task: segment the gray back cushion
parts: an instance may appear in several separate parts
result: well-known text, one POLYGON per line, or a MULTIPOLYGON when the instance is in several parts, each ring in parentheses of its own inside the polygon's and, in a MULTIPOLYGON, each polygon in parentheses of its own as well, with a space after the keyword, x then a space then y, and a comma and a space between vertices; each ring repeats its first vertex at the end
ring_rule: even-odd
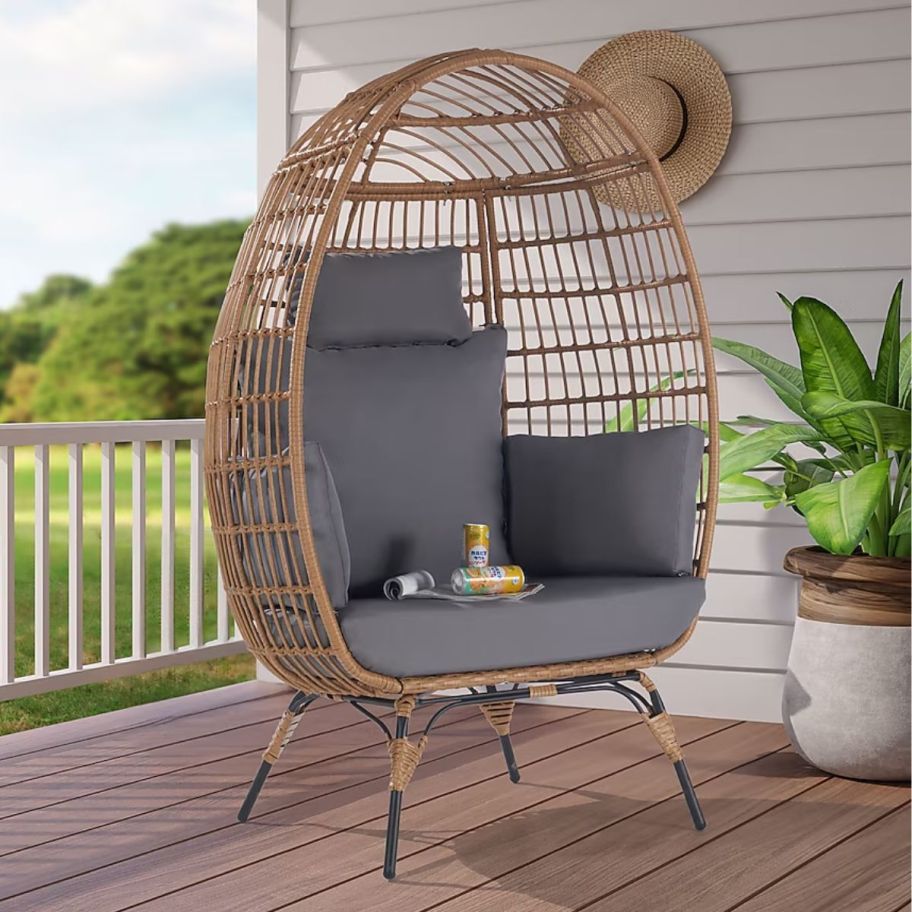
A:
MULTIPOLYGON (((306 490, 314 545, 328 595, 335 608, 347 605, 350 574, 350 555, 340 502, 331 472, 320 444, 308 441, 304 446, 306 490)), ((285 466, 240 473, 234 477, 233 506, 235 521, 244 525, 277 524, 293 524, 296 519, 290 469, 285 466)), ((264 588, 288 586, 287 572, 304 571, 304 560, 298 532, 250 532, 244 536, 243 566, 252 585, 264 588)), ((268 599, 291 604, 288 598, 268 599)))
MULTIPOLYGON (((462 299, 462 253, 456 246, 376 254, 327 254, 320 269, 308 329, 307 346, 320 349, 372 345, 392 345, 412 343, 458 343, 467 340, 472 330, 462 299)), ((294 318, 301 280, 293 290, 291 305, 294 318)))
POLYGON ((702 461, 704 433, 688 425, 645 432, 620 432, 581 437, 510 436, 505 441, 509 542, 512 558, 531 575, 614 574, 653 576, 671 576, 691 573, 695 519, 695 500, 702 461))
POLYGON ((457 345, 427 344, 307 350, 305 365, 304 425, 308 437, 320 441, 332 470, 344 514, 351 555, 351 596, 379 595, 384 579, 412 569, 426 569, 442 582, 462 560, 462 523, 481 522, 490 525, 492 564, 507 558, 503 528, 503 474, 500 406, 507 338, 504 328, 490 326, 457 345))

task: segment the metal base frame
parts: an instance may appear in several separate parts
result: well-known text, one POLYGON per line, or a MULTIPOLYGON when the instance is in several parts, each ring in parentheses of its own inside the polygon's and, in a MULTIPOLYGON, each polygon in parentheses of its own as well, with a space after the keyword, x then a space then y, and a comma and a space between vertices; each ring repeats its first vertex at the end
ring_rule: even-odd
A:
MULTIPOLYGON (((391 776, 389 808, 383 869, 383 876, 390 881, 395 877, 402 801, 405 787, 419 761, 423 746, 433 728, 446 713, 458 707, 520 701, 541 695, 541 685, 514 685, 506 690, 488 687, 483 691, 473 688, 461 695, 402 697, 398 699, 367 697, 341 697, 378 726, 391 746, 395 743, 408 745, 409 723, 412 710, 419 707, 436 707, 424 727, 418 748, 408 747, 411 754, 409 770, 403 775, 395 770, 396 759, 391 749, 393 772, 391 776), (396 711, 396 721, 394 731, 367 706, 380 706, 396 711)), ((548 685, 549 696, 598 692, 614 692, 627 699, 646 722, 672 762, 695 829, 704 830, 706 822, 663 702, 654 684, 641 672, 634 671, 605 675, 589 676, 548 685), (630 686, 637 683, 646 691, 645 695, 630 686)), ((278 755, 287 743, 302 713, 318 696, 298 693, 292 700, 255 776, 238 817, 242 821, 247 819, 278 755)), ((497 734, 510 780, 515 783, 521 780, 509 732, 497 734)))

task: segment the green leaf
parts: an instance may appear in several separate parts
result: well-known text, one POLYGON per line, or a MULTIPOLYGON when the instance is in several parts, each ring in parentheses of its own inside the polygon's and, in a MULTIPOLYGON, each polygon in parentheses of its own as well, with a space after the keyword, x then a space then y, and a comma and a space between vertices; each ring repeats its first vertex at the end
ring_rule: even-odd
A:
POLYGON ((908 407, 912 394, 912 333, 908 333, 902 340, 900 346, 898 387, 899 391, 899 406, 908 407))
POLYGON ((879 348, 875 373, 876 400, 890 405, 899 405, 901 396, 900 385, 900 334, 901 306, 903 283, 901 279, 895 288, 888 311, 879 348))
MULTIPOLYGON (((627 402, 620 410, 617 416, 606 421, 604 429, 606 433, 621 431, 635 431, 646 415, 651 401, 647 398, 627 402)), ((674 373, 669 377, 664 378, 650 388, 650 391, 664 390, 669 388, 674 380, 682 378, 686 373, 679 371, 674 373)))
POLYGON ((851 554, 863 537, 888 482, 890 464, 888 460, 881 460, 865 467, 848 478, 812 487, 795 498, 796 504, 805 517, 810 533, 817 543, 833 554, 851 554))
POLYGON ((773 391, 790 410, 801 417, 805 417, 801 404, 801 398, 806 390, 801 370, 770 355, 758 348, 735 341, 714 337, 713 344, 716 349, 737 358, 759 372, 773 391))
POLYGON ((912 533, 912 509, 908 504, 898 515, 889 530, 888 534, 892 536, 905 535, 912 533))
POLYGON ((753 476, 741 473, 730 477, 721 482, 719 486, 719 493, 720 501, 724 503, 755 502, 770 503, 768 502, 780 503, 784 501, 784 489, 780 486, 774 486, 753 476))
POLYGON ((776 293, 780 300, 789 311, 791 311, 793 307, 793 303, 781 292, 776 293))
POLYGON ((873 400, 876 396, 873 379, 870 370, 858 345, 842 318, 822 301, 802 296, 795 301, 792 313, 793 330, 799 347, 804 384, 807 391, 830 392, 850 400, 873 400))
POLYGON ((903 409, 869 400, 853 401, 825 392, 810 392, 804 396, 803 403, 808 412, 823 423, 825 419, 838 418, 855 441, 867 445, 899 451, 907 451, 912 443, 910 425, 912 414, 908 409, 903 409))
POLYGON ((820 465, 818 461, 814 459, 794 461, 793 466, 784 471, 783 480, 787 497, 792 498, 805 491, 820 484, 829 483, 835 475, 832 469, 820 465))
POLYGON ((725 444, 720 449, 720 479, 724 480, 746 471, 757 468, 779 453, 787 444, 799 442, 817 442, 819 438, 818 432, 809 426, 789 424, 782 424, 768 427, 725 444))
POLYGON ((745 435, 741 431, 737 430, 731 423, 721 422, 719 424, 719 433, 720 441, 724 443, 734 441, 745 435))

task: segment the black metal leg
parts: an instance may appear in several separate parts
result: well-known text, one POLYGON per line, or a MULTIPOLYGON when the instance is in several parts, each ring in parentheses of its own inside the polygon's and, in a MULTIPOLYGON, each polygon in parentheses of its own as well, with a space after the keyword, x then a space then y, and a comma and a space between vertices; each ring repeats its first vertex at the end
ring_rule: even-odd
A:
MULTIPOLYGON (((402 799, 403 791, 390 789, 390 797, 383 874, 387 880, 394 880, 396 873, 396 866, 402 799)), ((397 715, 395 736, 397 739, 407 738, 409 718, 403 715, 397 715)))
POLYGON ((691 815, 695 829, 700 831, 706 828, 706 822, 704 817, 684 760, 680 759, 673 764, 680 783, 684 797, 691 815))
POLYGON ((510 736, 509 734, 499 736, 501 746, 506 763, 510 780, 514 783, 520 782, 520 775, 514 753, 510 736))
POLYGON ((294 731, 301 715, 310 703, 315 700, 316 696, 297 693, 293 698, 281 719, 259 767, 237 816, 240 822, 247 821, 271 770, 294 731))

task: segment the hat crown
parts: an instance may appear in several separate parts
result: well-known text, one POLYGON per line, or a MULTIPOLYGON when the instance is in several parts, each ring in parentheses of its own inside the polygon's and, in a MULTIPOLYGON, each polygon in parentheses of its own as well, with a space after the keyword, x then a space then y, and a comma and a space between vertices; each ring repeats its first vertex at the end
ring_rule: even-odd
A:
POLYGON ((671 152, 680 142, 686 122, 686 112, 680 95, 670 84, 660 79, 640 74, 632 74, 607 87, 606 93, 638 129, 644 140, 660 160, 671 152))

